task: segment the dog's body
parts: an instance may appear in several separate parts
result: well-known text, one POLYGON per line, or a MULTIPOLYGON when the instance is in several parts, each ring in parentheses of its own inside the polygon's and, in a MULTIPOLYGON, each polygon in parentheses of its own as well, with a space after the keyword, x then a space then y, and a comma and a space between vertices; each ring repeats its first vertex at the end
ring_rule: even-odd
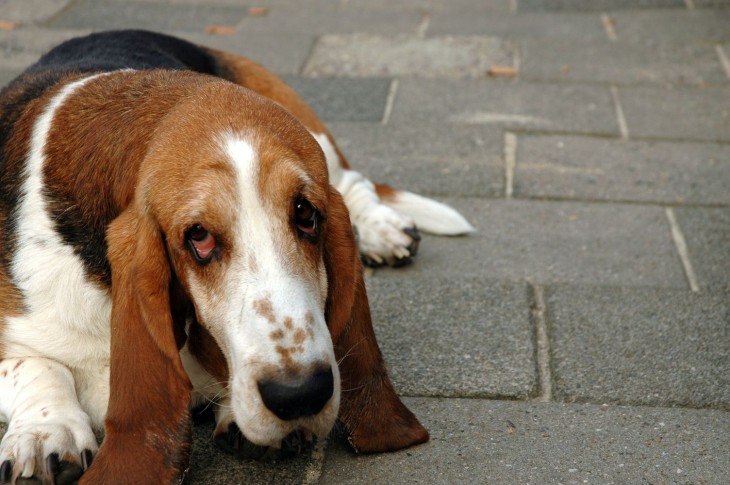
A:
MULTIPOLYGON (((0 447, 0 481, 33 476, 45 481, 74 479, 95 460, 82 479, 90 483, 165 483, 175 480, 187 468, 191 404, 216 399, 217 435, 241 433, 256 445, 276 447, 294 433, 325 436, 339 415, 355 449, 365 452, 392 450, 428 440, 428 434, 394 394, 373 335, 358 253, 368 262, 393 264, 410 258, 418 238, 412 218, 393 209, 420 204, 452 221, 442 233, 469 232, 469 224, 435 202, 373 184, 349 167, 323 125, 302 101, 274 75, 246 59, 145 31, 103 33, 67 42, 49 53, 0 94, 0 233, 6 245, 0 260, 0 417, 10 422, 0 447), (106 436, 99 453, 92 430, 105 422, 106 436), (347 209, 360 237, 358 252, 347 209)), ((424 210, 416 210, 415 221, 423 225, 424 210)))

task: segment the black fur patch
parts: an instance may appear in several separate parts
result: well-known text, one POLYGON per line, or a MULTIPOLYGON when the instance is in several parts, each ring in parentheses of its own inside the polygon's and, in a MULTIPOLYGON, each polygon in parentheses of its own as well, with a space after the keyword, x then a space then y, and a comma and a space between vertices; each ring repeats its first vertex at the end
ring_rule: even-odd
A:
POLYGON ((125 69, 143 70, 148 69, 167 69, 190 70, 210 74, 215 73, 215 60, 205 51, 192 43, 166 35, 140 30, 123 30, 97 33, 64 42, 47 53, 25 72, 33 72, 51 69, 73 70, 79 72, 101 72, 125 69))

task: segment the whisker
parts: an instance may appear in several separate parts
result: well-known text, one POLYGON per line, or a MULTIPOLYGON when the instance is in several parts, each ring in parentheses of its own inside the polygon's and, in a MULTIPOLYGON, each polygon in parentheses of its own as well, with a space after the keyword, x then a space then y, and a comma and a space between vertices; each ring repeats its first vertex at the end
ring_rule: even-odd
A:
POLYGON ((352 345, 347 351, 337 362, 338 366, 344 361, 344 359, 352 355, 354 349, 363 342, 365 341, 365 338, 364 338, 352 345))

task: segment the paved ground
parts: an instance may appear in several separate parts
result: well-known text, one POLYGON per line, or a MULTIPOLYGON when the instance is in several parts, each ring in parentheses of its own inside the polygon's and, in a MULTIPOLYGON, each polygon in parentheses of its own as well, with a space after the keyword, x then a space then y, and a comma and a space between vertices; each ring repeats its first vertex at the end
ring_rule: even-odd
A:
POLYGON ((238 0, 5 0, 0 6, 0 30, 0 82, 4 83, 53 44, 72 35, 108 28, 137 27, 163 30, 252 57, 281 74, 306 96, 330 126, 354 165, 372 177, 446 200, 468 215, 479 231, 466 238, 425 238, 415 265, 401 270, 379 270, 368 278, 378 334, 398 390, 432 432, 432 442, 407 451, 377 456, 353 456, 337 436, 295 460, 272 464, 238 462, 221 454, 206 440, 210 427, 198 427, 191 483, 583 483, 722 484, 730 482, 730 65, 730 0, 257 0, 242 6, 238 0), (233 27, 216 34, 205 33, 210 26, 233 27))

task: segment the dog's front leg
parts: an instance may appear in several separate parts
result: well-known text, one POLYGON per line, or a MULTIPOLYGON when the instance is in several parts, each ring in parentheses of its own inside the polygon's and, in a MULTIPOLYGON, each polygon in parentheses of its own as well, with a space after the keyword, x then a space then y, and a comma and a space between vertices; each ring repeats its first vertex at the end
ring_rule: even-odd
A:
POLYGON ((81 409, 76 394, 73 376, 68 368, 53 360, 33 357, 29 358, 7 359, 0 361, 0 417, 8 421, 8 429, 0 444, 0 484, 13 483, 20 477, 33 477, 43 483, 74 483, 89 465, 98 447, 89 416, 81 409))

